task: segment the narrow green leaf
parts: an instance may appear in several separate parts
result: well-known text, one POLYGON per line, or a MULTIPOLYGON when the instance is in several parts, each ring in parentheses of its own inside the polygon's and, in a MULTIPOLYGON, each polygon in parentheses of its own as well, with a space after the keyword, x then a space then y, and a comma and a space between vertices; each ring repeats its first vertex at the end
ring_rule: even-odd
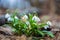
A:
POLYGON ((44 36, 44 33, 42 31, 38 30, 37 31, 40 35, 44 36))

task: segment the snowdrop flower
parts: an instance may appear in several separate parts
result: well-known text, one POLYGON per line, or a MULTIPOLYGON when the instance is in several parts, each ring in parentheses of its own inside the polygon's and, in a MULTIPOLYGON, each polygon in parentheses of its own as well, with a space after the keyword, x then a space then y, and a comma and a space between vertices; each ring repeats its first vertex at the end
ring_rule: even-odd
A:
POLYGON ((11 16, 7 13, 5 16, 5 18, 9 18, 11 16))
POLYGON ((43 27, 45 28, 43 29, 46 29, 50 27, 47 25, 43 27))
POLYGON ((15 19, 19 19, 16 15, 15 18, 15 19))
POLYGON ((9 22, 13 20, 10 16, 7 20, 9 22))
POLYGON ((28 16, 26 15, 22 16, 26 19, 28 19, 28 16))
POLYGON ((30 24, 29 21, 26 21, 26 24, 29 25, 30 24))
POLYGON ((52 23, 49 21, 46 23, 51 26, 52 26, 52 23))
POLYGON ((35 16, 31 19, 34 20, 37 22, 41 21, 40 20, 37 16, 35 16))
POLYGON ((49 21, 48 21, 46 26, 44 26, 44 29, 46 29, 50 27, 51 25, 52 27, 52 23, 49 21))
POLYGON ((27 14, 26 16, 25 14, 22 18, 23 21, 26 22, 28 18, 27 14))

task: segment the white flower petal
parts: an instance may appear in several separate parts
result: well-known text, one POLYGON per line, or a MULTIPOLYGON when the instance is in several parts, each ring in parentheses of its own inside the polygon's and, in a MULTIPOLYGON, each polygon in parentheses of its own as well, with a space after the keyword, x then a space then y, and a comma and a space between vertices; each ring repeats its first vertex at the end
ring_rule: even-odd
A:
POLYGON ((13 20, 10 16, 7 20, 8 22, 13 20))
POLYGON ((26 21, 26 24, 29 25, 30 24, 29 21, 26 21))
POLYGON ((15 19, 19 19, 16 15, 15 18, 15 19))
POLYGON ((7 13, 5 16, 5 18, 9 18, 11 16, 7 13))
POLYGON ((35 16, 31 19, 34 20, 37 22, 41 21, 40 20, 37 16, 35 16))
POLYGON ((28 16, 26 15, 22 16, 26 19, 28 19, 28 16))
POLYGON ((52 23, 49 21, 46 23, 51 26, 52 26, 52 23))
POLYGON ((46 29, 50 27, 47 25, 43 27, 45 28, 43 29, 46 29))

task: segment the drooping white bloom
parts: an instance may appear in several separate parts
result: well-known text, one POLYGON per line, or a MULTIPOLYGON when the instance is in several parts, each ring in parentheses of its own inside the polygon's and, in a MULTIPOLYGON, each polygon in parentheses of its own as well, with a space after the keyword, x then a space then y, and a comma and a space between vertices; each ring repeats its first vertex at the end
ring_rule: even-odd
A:
POLYGON ((26 21, 26 24, 29 25, 30 24, 29 21, 26 21))
POLYGON ((26 19, 28 19, 28 16, 26 15, 22 16, 26 19))
POLYGON ((9 18, 11 16, 7 13, 5 16, 5 18, 9 18))
POLYGON ((44 30, 45 29, 49 28, 49 25, 45 25, 47 26, 44 26, 44 30))
POLYGON ((50 27, 51 25, 52 27, 52 23, 49 21, 48 20, 47 25, 44 26, 44 29, 46 29, 50 27))
POLYGON ((35 16, 31 19, 34 20, 37 22, 41 21, 40 20, 37 16, 35 16))
POLYGON ((6 20, 9 22, 13 20, 14 19, 10 17, 6 20))
POLYGON ((15 19, 19 19, 16 15, 15 18, 15 19))
POLYGON ((46 23, 51 26, 52 26, 52 23, 49 21, 46 23))

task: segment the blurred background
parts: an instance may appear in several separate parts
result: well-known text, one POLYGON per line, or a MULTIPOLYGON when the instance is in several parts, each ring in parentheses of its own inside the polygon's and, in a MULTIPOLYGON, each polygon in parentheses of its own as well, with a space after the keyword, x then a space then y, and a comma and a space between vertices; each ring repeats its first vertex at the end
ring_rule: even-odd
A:
POLYGON ((52 12, 58 14, 56 15, 60 15, 60 9, 59 11, 60 7, 60 4, 59 6, 60 0, 0 0, 0 10, 5 12, 5 10, 10 9, 11 10, 15 9, 19 9, 21 11, 27 9, 27 11, 30 7, 31 10, 35 9, 35 10, 40 9, 38 10, 44 13, 42 14, 46 14, 52 12), (32 8, 33 6, 33 9, 32 8))
POLYGON ((60 28, 60 0, 0 0, 0 16, 6 14, 6 10, 10 9, 9 10, 10 13, 17 9, 19 13, 22 13, 20 14, 25 13, 30 13, 36 11, 41 19, 44 20, 50 20, 53 24, 55 28, 55 26, 59 28, 60 28))

